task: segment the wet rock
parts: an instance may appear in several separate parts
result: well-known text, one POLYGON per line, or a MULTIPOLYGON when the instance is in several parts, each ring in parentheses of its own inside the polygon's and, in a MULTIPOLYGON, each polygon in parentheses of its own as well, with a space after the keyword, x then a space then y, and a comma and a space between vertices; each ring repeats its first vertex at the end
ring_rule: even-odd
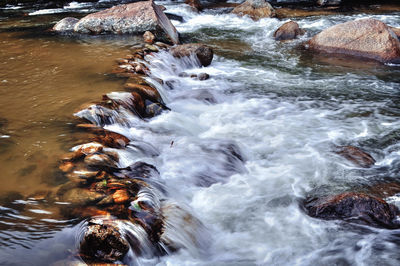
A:
POLYGON ((154 117, 161 114, 163 112, 163 108, 160 104, 156 103, 152 103, 146 106, 146 116, 149 117, 154 117))
POLYGON ((375 160, 372 156, 367 153, 359 148, 352 146, 337 146, 335 152, 338 154, 344 157, 355 164, 359 166, 364 168, 368 168, 374 165, 376 161, 375 160))
POLYGON ((103 128, 97 128, 93 130, 96 134, 95 136, 91 138, 91 140, 100 143, 105 146, 113 148, 123 148, 127 146, 130 142, 130 140, 126 137, 118 133, 102 129, 103 128))
POLYGON ((158 90, 150 86, 136 84, 134 83, 126 83, 124 86, 124 88, 130 91, 138 93, 143 99, 153 101, 151 102, 156 102, 163 103, 163 101, 160 94, 159 94, 158 90))
POLYGON ((156 179, 160 177, 160 174, 158 170, 153 165, 143 162, 137 162, 132 165, 131 164, 125 172, 124 170, 124 174, 130 178, 151 178, 156 179))
POLYGON ((89 166, 97 166, 112 167, 116 168, 117 167, 117 163, 108 155, 104 154, 89 154, 91 155, 87 155, 84 160, 84 163, 89 166))
POLYGON ((400 62, 400 44, 399 40, 393 32, 387 25, 380 21, 375 19, 368 18, 366 19, 360 19, 336 25, 325 30, 313 37, 306 45, 312 50, 321 51, 321 52, 343 54, 376 60, 385 63, 391 62, 393 63, 400 62))
POLYGON ((144 1, 128 4, 115 6, 111 8, 85 16, 74 27, 75 32, 97 34, 103 33, 126 34, 138 34, 150 31, 154 33, 157 39, 165 39, 170 41, 175 44, 179 44, 179 39, 177 31, 158 5, 154 4, 153 1, 144 1))
POLYGON ((66 17, 61 20, 54 25, 53 30, 59 32, 70 32, 74 31, 74 27, 77 23, 79 20, 75 18, 71 17, 66 17))
POLYGON ((146 31, 143 36, 145 42, 151 44, 153 44, 155 40, 155 38, 154 34, 149 31, 146 31))
POLYGON ((94 142, 90 142, 92 143, 88 143, 77 146, 73 148, 74 153, 75 151, 76 157, 80 157, 86 155, 102 152, 103 150, 103 145, 99 144, 101 143, 94 142))
POLYGON ((72 162, 68 161, 66 162, 64 162, 60 164, 59 169, 63 172, 71 172, 75 166, 72 162))
POLYGON ((96 177, 98 173, 98 171, 90 171, 86 169, 78 169, 68 174, 67 176, 70 181, 78 183, 82 183, 90 179, 92 179, 96 177))
POLYGON ((203 8, 199 0, 185 0, 185 3, 189 5, 191 7, 196 11, 201 11, 203 8))
POLYGON ((203 44, 190 43, 188 44, 178 45, 171 48, 170 49, 170 53, 175 57, 181 58, 182 57, 187 57, 193 54, 197 57, 199 61, 202 66, 207 66, 211 64, 213 57, 213 50, 209 47, 208 46, 203 44))
POLYGON ((400 38, 400 28, 397 28, 391 27, 391 29, 396 35, 399 40, 400 38))
POLYGON ((253 19, 254 20, 258 20, 262 18, 272 17, 276 16, 275 11, 273 8, 267 1, 263 0, 248 0, 236 7, 232 10, 232 13, 240 16, 244 16, 246 15, 253 19))
POLYGON ((200 73, 197 77, 198 79, 202 81, 205 80, 209 79, 210 77, 210 75, 206 73, 200 73))
MULTIPOLYGON (((72 205, 76 205, 81 206, 93 204, 103 199, 105 196, 104 194, 93 191, 91 191, 86 189, 80 188, 75 187, 77 188, 68 189, 61 197, 61 201, 71 203, 72 205)), ((62 193, 61 190, 60 193, 62 193)))
POLYGON ((318 198, 307 198, 304 204, 308 214, 312 217, 329 220, 344 220, 350 222, 358 223, 377 227, 390 228, 390 229, 399 228, 400 224, 396 221, 399 211, 396 206, 389 204, 380 198, 379 198, 362 193, 349 192, 337 195, 318 198))
POLYGON ((288 40, 296 39, 298 36, 302 35, 306 32, 305 31, 299 27, 298 23, 293 21, 290 21, 285 23, 281 26, 275 31, 273 36, 275 40, 281 41, 288 40))
POLYGON ((342 0, 317 0, 317 4, 321 6, 339 6, 342 2, 342 0))
POLYGON ((115 191, 115 192, 112 197, 115 203, 120 204, 125 202, 129 200, 130 198, 130 197, 127 191, 123 189, 122 189, 115 191))
POLYGON ((367 194, 372 195, 376 197, 385 198, 393 196, 400 193, 400 184, 395 182, 391 182, 387 183, 382 183, 373 185, 366 189, 367 194))
POLYGON ((148 44, 147 45, 146 43, 145 48, 151 51, 152 52, 158 52, 159 50, 156 46, 148 44))
POLYGON ((102 224, 95 224, 93 225, 89 225, 86 231, 80 244, 80 253, 84 260, 98 260, 104 262, 113 262, 122 259, 126 254, 129 250, 129 244, 118 231, 116 227, 110 225, 102 224))

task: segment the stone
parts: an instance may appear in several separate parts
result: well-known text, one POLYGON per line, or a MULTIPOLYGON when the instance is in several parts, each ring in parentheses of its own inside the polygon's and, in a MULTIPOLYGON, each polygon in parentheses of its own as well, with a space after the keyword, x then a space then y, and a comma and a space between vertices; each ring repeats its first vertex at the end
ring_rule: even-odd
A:
POLYGON ((299 27, 298 23, 293 21, 290 21, 285 23, 281 26, 275 31, 273 36, 275 40, 280 41, 291 40, 296 39, 299 35, 304 35, 305 31, 299 27))
POLYGON ((154 117, 161 114, 163 112, 163 108, 160 104, 156 103, 153 103, 146 106, 146 116, 149 117, 154 117))
POLYGON ((399 40, 400 38, 400 28, 397 28, 391 27, 391 29, 396 35, 399 40))
POLYGON ((99 166, 112 167, 116 168, 117 167, 117 163, 109 156, 105 154, 89 154, 91 155, 87 155, 84 160, 84 163, 89 166, 99 166))
POLYGON ((380 21, 375 19, 368 18, 351 21, 333 26, 319 33, 306 43, 306 46, 312 50, 328 53, 343 54, 364 58, 376 60, 385 63, 396 63, 400 62, 400 41, 391 29, 387 25, 380 21))
POLYGON ((375 160, 372 156, 359 148, 352 146, 337 146, 335 152, 336 153, 342 156, 357 165, 364 168, 368 168, 374 165, 376 161, 375 160))
POLYGON ((152 1, 143 1, 134 3, 115 6, 111 8, 98 12, 90 14, 81 19, 76 24, 74 28, 76 32, 90 34, 112 33, 115 34, 140 34, 149 31, 154 32, 156 39, 168 40, 175 44, 179 44, 179 37, 175 28, 163 12, 161 8, 152 1))
POLYGON ((338 6, 343 2, 340 0, 317 0, 317 4, 320 6, 338 6))
POLYGON ((73 189, 69 189, 61 196, 61 200, 64 202, 68 202, 72 204, 73 205, 78 205, 80 206, 92 204, 97 202, 103 199, 105 196, 104 194, 89 190, 81 188, 71 188, 73 189))
POLYGON ((123 237, 119 232, 116 226, 105 224, 96 224, 92 225, 89 225, 81 241, 79 251, 84 260, 99 260, 105 262, 114 262, 122 259, 126 255, 129 250, 129 244, 123 237))
POLYGON ((146 31, 143 35, 144 41, 149 44, 153 44, 155 40, 155 38, 154 34, 149 31, 146 31))
POLYGON ((72 162, 68 161, 66 162, 64 162, 60 164, 59 168, 61 171, 66 173, 72 171, 72 170, 75 166, 72 162))
POLYGON ((74 26, 78 23, 79 19, 71 17, 68 17, 64 18, 55 24, 52 29, 53 31, 62 32, 70 32, 74 31, 74 26))
POLYGON ((395 205, 389 204, 380 198, 361 193, 351 192, 347 192, 338 195, 316 198, 312 197, 305 200, 304 206, 307 212, 311 217, 329 220, 344 220, 350 222, 391 229, 400 228, 400 224, 397 220, 399 212, 398 208, 395 205))
POLYGON ((115 191, 112 197, 113 197, 114 202, 118 204, 124 203, 124 202, 128 201, 130 197, 127 191, 123 189, 122 189, 115 191))
POLYGON ((210 78, 209 74, 205 73, 201 73, 196 77, 200 80, 202 80, 200 81, 206 80, 210 78))
POLYGON ((201 11, 203 8, 199 0, 185 0, 185 3, 189 5, 191 7, 196 11, 201 11))
POLYGON ((240 16, 244 16, 246 15, 253 19, 254 20, 258 20, 262 18, 274 17, 276 16, 275 11, 273 8, 267 1, 263 0, 248 0, 236 7, 232 10, 232 13, 240 16))
POLYGON ((208 46, 203 44, 195 43, 191 43, 187 44, 179 45, 170 48, 170 53, 175 57, 181 58, 184 57, 188 57, 193 54, 197 57, 199 61, 202 66, 207 66, 211 64, 213 57, 213 50, 208 46))

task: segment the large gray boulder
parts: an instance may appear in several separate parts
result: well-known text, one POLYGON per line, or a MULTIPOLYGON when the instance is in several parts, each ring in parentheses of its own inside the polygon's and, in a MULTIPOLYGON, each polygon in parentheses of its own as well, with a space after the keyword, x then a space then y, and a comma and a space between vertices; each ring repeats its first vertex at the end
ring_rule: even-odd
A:
POLYGON ((384 23, 375 19, 368 18, 366 19, 360 19, 336 25, 325 30, 315 36, 306 44, 310 49, 323 52, 349 55, 377 60, 384 63, 396 63, 400 62, 400 42, 396 35, 391 28, 384 23))
POLYGON ((85 16, 74 27, 75 32, 90 34, 100 34, 104 33, 123 34, 142 34, 147 31, 151 32, 159 39, 163 40, 167 39, 175 44, 179 44, 179 39, 177 31, 170 21, 163 12, 161 7, 153 3, 153 1, 144 1, 128 4, 115 6, 111 8, 85 16))

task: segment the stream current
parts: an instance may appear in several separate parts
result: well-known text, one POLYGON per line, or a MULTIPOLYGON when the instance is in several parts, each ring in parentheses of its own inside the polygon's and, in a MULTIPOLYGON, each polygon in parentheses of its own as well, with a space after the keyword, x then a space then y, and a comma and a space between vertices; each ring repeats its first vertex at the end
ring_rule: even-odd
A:
MULTIPOLYGON (((201 42, 213 47, 215 54, 212 65, 200 68, 195 60, 175 59, 163 51, 148 59, 151 75, 148 79, 160 92, 170 110, 148 121, 142 121, 135 117, 126 117, 130 125, 115 123, 104 127, 127 136, 154 153, 121 151, 119 166, 125 167, 136 161, 145 161, 156 166, 173 199, 186 206, 207 228, 200 237, 206 246, 200 250, 191 246, 164 257, 123 262, 133 264, 158 265, 399 265, 400 231, 348 225, 341 222, 317 220, 306 215, 298 203, 312 191, 328 190, 333 193, 346 191, 378 182, 398 179, 400 159, 400 107, 400 67, 344 58, 311 54, 301 48, 301 43, 327 27, 357 18, 374 17, 394 27, 400 27, 400 12, 387 14, 343 14, 294 18, 307 33, 297 41, 282 43, 274 41, 271 34, 286 20, 270 19, 253 20, 223 13, 223 9, 195 13, 184 3, 159 1, 169 12, 183 17, 183 22, 173 21, 185 42, 201 42), (360 146, 378 161, 372 169, 361 169, 331 152, 335 144, 360 146), (205 81, 194 80, 189 77, 179 77, 181 73, 207 73, 212 77, 205 81), (156 78, 168 81, 161 85, 156 78)), ((32 7, 9 7, 0 11, 0 56, 2 67, 0 74, 0 162, 2 187, 0 214, 0 265, 47 265, 70 257, 76 245, 75 238, 82 225, 80 220, 64 220, 57 212, 58 206, 20 198, 63 182, 54 176, 57 158, 74 145, 71 114, 88 117, 84 112, 77 112, 82 104, 100 99, 101 95, 108 93, 110 98, 123 98, 122 81, 108 76, 114 59, 124 56, 135 41, 135 37, 66 37, 42 33, 57 20, 68 15, 79 15, 96 10, 97 5, 73 3, 66 8, 45 10, 32 7), (21 17, 21 9, 29 15, 21 17)), ((391 202, 400 206, 400 198, 392 197, 391 202)))

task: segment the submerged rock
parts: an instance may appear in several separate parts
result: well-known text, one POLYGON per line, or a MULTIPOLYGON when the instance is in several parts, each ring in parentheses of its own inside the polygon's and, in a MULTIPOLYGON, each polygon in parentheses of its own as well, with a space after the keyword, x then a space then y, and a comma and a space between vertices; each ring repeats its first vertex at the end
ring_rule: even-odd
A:
POLYGON ((366 19, 360 19, 336 25, 325 30, 315 36, 306 44, 310 49, 323 52, 330 53, 344 54, 376 60, 385 63, 391 62, 393 63, 400 62, 400 44, 399 40, 391 28, 379 20, 368 18, 366 19))
POLYGON ((74 28, 77 23, 78 23, 79 19, 71 17, 66 17, 58 22, 54 25, 53 30, 59 32, 65 32, 74 31, 74 28))
POLYGON ((81 256, 85 259, 86 256, 89 260, 98 260, 104 262, 113 262, 122 259, 126 255, 129 250, 129 244, 123 237, 115 226, 95 224, 93 225, 89 225, 84 235, 80 245, 80 250, 81 256))
POLYGON ((169 39, 172 43, 177 44, 179 43, 179 39, 177 31, 170 21, 163 12, 160 6, 153 3, 153 1, 144 1, 128 4, 115 6, 109 9, 87 15, 76 23, 74 30, 80 33, 100 34, 103 33, 126 34, 139 34, 148 31, 153 32, 158 39, 169 39))
POLYGON ((203 44, 195 43, 191 43, 187 44, 179 45, 170 48, 170 53, 175 57, 181 58, 182 57, 187 57, 193 54, 197 57, 199 61, 202 66, 207 66, 211 64, 213 57, 213 50, 208 46, 203 44))
POLYGON ((305 32, 304 30, 299 27, 298 23, 293 21, 290 21, 285 23, 281 26, 275 31, 273 36, 275 40, 282 41, 295 39, 299 36, 304 34, 305 32))
POLYGON ((232 13, 242 16, 248 15, 250 17, 254 20, 257 20, 262 18, 273 17, 276 15, 274 10, 273 8, 267 1, 263 0, 248 0, 236 7, 232 10, 232 13))
POLYGON ((389 204, 382 199, 362 193, 348 192, 337 195, 318 198, 307 198, 304 204, 308 214, 312 217, 329 220, 341 220, 378 227, 389 228, 391 229, 400 228, 400 223, 396 220, 400 212, 395 205, 389 204))
POLYGON ((364 168, 368 168, 374 165, 376 161, 375 160, 372 156, 359 148, 352 146, 338 146, 335 151, 338 154, 344 157, 355 164, 359 166, 364 168))

